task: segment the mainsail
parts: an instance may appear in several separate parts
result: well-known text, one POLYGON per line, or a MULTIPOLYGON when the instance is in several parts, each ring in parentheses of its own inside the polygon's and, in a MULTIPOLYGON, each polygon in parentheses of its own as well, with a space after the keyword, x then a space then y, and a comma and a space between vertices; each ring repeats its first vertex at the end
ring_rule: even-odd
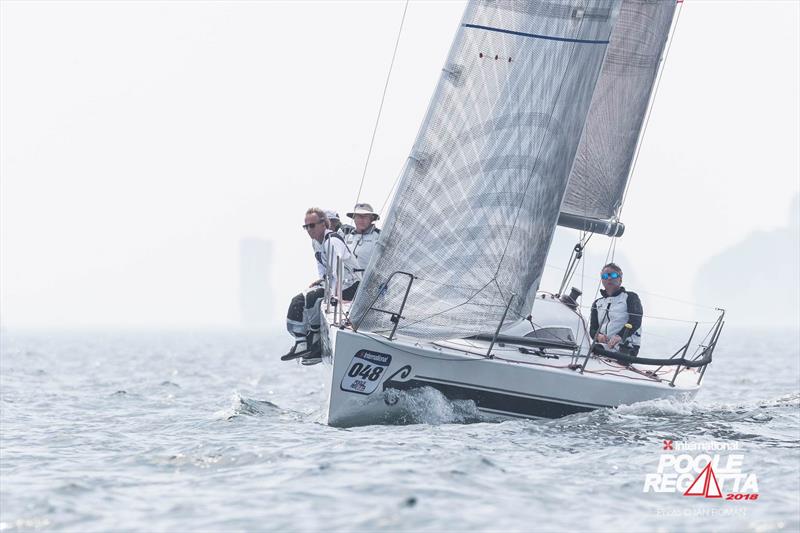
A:
POLYGON ((417 337, 442 338, 462 336, 495 330, 510 302, 509 317, 525 316, 531 309, 593 93, 619 7, 619 0, 561 0, 543 1, 487 0, 468 3, 441 77, 400 182, 379 241, 349 314, 355 327, 379 332, 393 327, 388 311, 400 311, 409 278, 390 275, 397 270, 416 276, 398 324, 398 332, 417 337))
POLYGON ((570 176, 559 224, 568 227, 619 236, 624 228, 615 222, 617 211, 621 205, 641 130, 675 11, 676 0, 623 0, 596 88, 593 95, 585 127, 570 176))

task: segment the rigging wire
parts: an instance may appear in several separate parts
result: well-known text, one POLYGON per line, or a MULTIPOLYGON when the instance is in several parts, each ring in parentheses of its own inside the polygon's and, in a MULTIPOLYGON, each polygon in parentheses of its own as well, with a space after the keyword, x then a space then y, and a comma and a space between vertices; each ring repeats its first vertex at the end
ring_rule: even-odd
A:
POLYGON ((407 157, 402 166, 400 171, 396 177, 389 191, 386 196, 382 205, 378 212, 381 217, 384 217, 384 210, 391 197, 397 186, 405 170, 409 160, 407 157))
POLYGON ((387 76, 384 88, 370 143, 357 195, 356 204, 359 202, 367 171, 381 115, 395 59, 409 3, 409 0, 406 0, 402 17, 395 44, 394 49, 387 76))
MULTIPOLYGON (((672 322, 690 324, 703 324, 703 325, 716 323, 716 320, 711 320, 703 321, 693 320, 679 319, 655 315, 643 314, 640 316, 643 318, 672 322)), ((591 310, 591 305, 581 305, 580 308, 584 310, 591 310)), ((648 333, 649 336, 652 333, 648 333)))
MULTIPOLYGON (((558 294, 563 295, 567 285, 570 284, 572 279, 583 256, 584 251, 589 241, 594 234, 582 231, 578 242, 573 249, 566 269, 559 288, 558 294)), ((585 267, 585 261, 581 264, 585 267)))
MULTIPOLYGON (((604 262, 604 266, 610 262, 609 259, 613 260, 612 247, 614 249, 617 238, 613 236, 606 255, 604 262)), ((596 297, 600 292, 601 282, 598 277, 593 297, 596 297)))

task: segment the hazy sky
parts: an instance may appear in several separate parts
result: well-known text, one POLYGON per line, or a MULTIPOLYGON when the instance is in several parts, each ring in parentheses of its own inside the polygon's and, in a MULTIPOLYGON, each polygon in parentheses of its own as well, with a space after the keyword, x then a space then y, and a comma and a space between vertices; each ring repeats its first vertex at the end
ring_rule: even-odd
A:
MULTIPOLYGON (((280 322, 289 298, 316 276, 308 238, 300 227, 305 209, 313 204, 345 211, 354 203, 404 3, 400 2, 127 2, 1 1, 0 188, 0 320, 6 326, 161 326, 234 325, 239 323, 239 242, 248 237, 272 239, 275 323, 280 322)), ((753 233, 786 226, 793 197, 800 191, 799 130, 800 3, 796 1, 685 0, 622 218, 628 229, 617 247, 639 289, 689 300, 696 271, 712 257, 753 233)), ((464 1, 410 3, 362 198, 380 208, 412 145, 464 7, 464 1)), ((606 238, 597 237, 595 254, 605 255, 606 238)), ((550 260, 564 265, 566 256, 550 260)))

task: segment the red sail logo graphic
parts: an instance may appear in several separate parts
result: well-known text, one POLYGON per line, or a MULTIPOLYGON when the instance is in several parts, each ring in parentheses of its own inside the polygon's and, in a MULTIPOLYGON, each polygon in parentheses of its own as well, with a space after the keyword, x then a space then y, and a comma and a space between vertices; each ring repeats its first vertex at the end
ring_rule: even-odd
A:
POLYGON ((711 464, 710 462, 697 477, 694 481, 684 493, 684 496, 702 496, 708 498, 721 498, 722 494, 711 464))

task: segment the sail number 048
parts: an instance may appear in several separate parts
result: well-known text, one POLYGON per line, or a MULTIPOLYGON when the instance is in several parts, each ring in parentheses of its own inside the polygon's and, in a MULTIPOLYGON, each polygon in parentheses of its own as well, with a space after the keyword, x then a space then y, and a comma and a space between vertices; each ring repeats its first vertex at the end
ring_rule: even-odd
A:
POLYGON ((361 363, 357 362, 352 365, 348 371, 348 376, 353 378, 360 377, 371 381, 375 381, 380 378, 381 375, 384 370, 384 367, 378 366, 373 367, 372 365, 368 364, 365 365, 361 363))
POLYGON ((345 392, 366 395, 372 394, 378 387, 381 380, 384 376, 384 371, 389 368, 392 359, 392 355, 366 350, 360 350, 354 354, 347 368, 340 384, 340 389, 345 392))

